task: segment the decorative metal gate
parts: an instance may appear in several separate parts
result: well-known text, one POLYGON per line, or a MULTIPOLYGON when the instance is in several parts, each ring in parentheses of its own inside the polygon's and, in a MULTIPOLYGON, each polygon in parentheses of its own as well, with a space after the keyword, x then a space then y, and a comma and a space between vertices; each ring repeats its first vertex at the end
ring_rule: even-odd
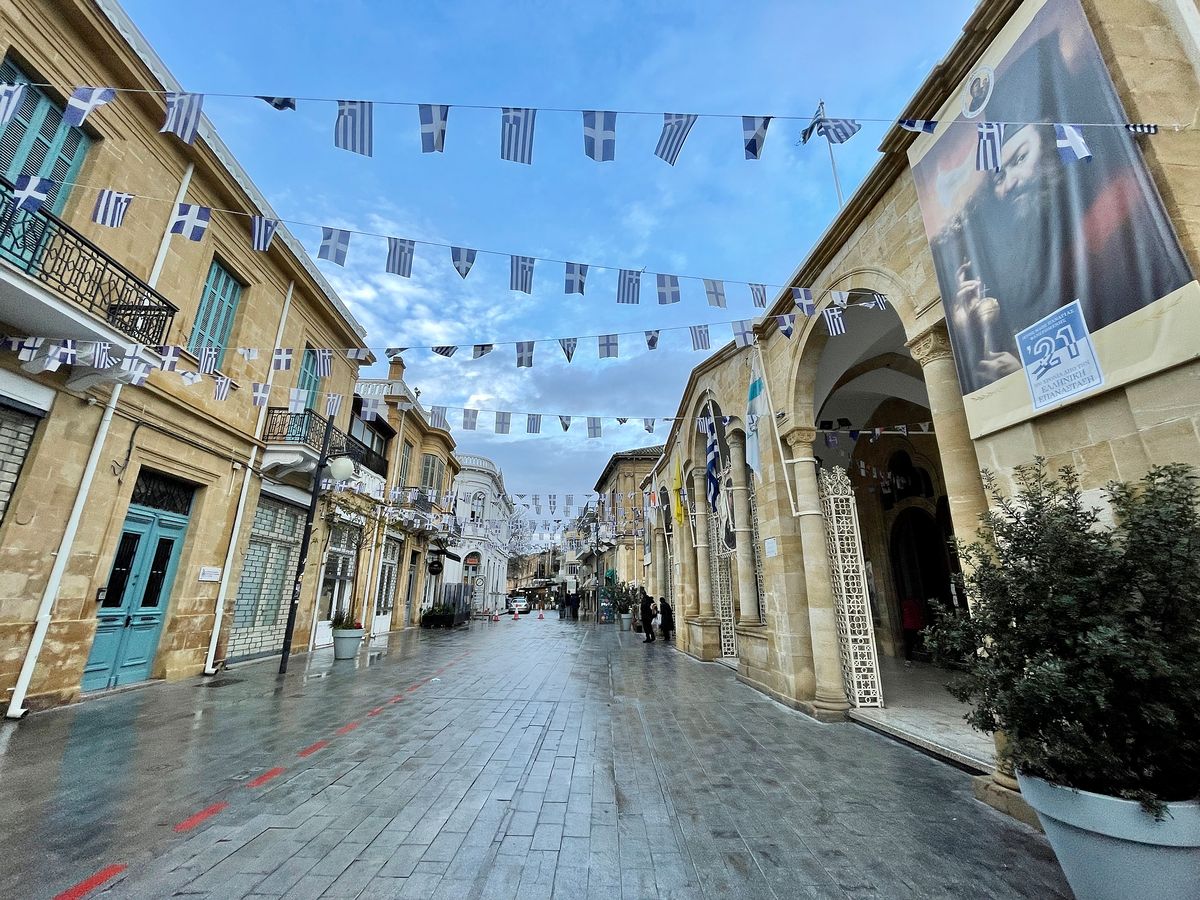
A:
POLYGON ((737 643, 731 581, 731 558, 734 551, 726 546, 723 540, 719 540, 720 530, 719 519, 715 513, 708 512, 709 524, 709 544, 710 588, 713 598, 714 612, 718 619, 720 640, 722 657, 737 658, 737 643))
POLYGON ((819 469, 820 494, 835 603, 836 621, 844 683, 852 703, 857 707, 882 707, 883 703, 873 625, 868 596, 857 513, 852 485, 845 468, 819 469))
POLYGON ((751 530, 755 584, 758 600, 759 617, 761 624, 766 624, 765 583, 762 555, 762 544, 760 538, 758 520, 759 522, 756 494, 754 484, 755 474, 747 467, 746 477, 751 523, 751 530))

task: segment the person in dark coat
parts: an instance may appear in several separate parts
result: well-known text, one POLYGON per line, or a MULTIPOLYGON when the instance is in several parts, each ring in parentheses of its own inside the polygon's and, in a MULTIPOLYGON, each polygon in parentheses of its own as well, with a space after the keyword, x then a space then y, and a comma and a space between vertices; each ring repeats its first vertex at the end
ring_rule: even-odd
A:
POLYGON ((652 600, 642 587, 640 602, 640 618, 645 636, 644 643, 655 642, 654 628, 652 623, 654 615, 652 600))
POLYGON ((671 638, 671 633, 675 630, 674 625, 673 609, 668 602, 665 597, 659 598, 658 606, 661 617, 661 626, 664 642, 669 642, 671 638))

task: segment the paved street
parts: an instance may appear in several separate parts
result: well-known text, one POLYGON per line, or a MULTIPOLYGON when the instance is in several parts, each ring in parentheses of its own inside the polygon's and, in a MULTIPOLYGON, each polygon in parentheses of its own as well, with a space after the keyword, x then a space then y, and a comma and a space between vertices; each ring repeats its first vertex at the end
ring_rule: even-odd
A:
POLYGON ((71 897, 448 897, 839 897, 928 898, 1070 896, 1046 843, 1039 835, 972 799, 969 776, 854 724, 820 725, 737 683, 728 668, 693 661, 660 642, 645 648, 638 637, 554 618, 482 624, 450 633, 406 632, 368 661, 335 664, 323 653, 278 681, 271 663, 244 666, 220 676, 130 691, 0 728, 0 844, 5 850, 0 897, 52 897, 96 876, 93 894, 80 887, 71 897))

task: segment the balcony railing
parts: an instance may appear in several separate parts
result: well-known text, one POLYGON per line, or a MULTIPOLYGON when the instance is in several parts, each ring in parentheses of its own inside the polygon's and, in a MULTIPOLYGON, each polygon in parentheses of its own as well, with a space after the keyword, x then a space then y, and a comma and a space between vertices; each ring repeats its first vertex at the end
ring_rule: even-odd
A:
MULTIPOLYGON (((273 407, 268 409, 263 439, 266 443, 297 443, 305 445, 319 454, 327 420, 310 409, 300 413, 290 412, 287 408, 273 407)), ((387 478, 387 462, 384 456, 373 450, 355 438, 335 428, 331 434, 330 455, 345 455, 382 477, 387 478)))
POLYGON ((178 308, 81 234, 44 209, 31 213, 16 208, 11 199, 14 185, 0 177, 0 259, 16 267, 55 292, 103 318, 112 325, 142 344, 162 345, 178 308))

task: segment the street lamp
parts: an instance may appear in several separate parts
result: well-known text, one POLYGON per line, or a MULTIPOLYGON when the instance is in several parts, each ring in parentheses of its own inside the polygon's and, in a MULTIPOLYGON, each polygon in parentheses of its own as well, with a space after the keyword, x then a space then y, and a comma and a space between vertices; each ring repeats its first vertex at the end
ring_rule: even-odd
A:
POLYGON ((353 476, 355 469, 353 460, 343 454, 330 458, 330 450, 333 428, 333 416, 328 416, 320 451, 314 472, 309 506, 306 517, 286 625, 279 670, 279 674, 285 674, 287 670, 303 581, 317 508, 319 502, 322 470, 328 467, 330 479, 335 483, 346 480, 353 476))

